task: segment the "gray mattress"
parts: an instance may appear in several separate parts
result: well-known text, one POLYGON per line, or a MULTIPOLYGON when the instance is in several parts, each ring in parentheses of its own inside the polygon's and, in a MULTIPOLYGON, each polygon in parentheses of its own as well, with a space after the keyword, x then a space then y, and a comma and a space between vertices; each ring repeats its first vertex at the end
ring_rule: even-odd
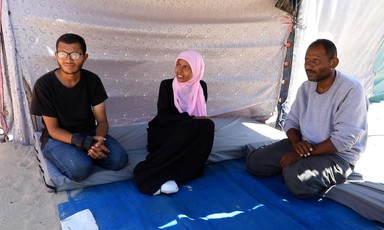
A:
MULTIPOLYGON (((108 183, 129 179, 133 177, 133 170, 137 163, 145 159, 147 154, 146 147, 146 133, 147 123, 125 126, 111 127, 109 134, 117 139, 124 147, 129 155, 129 163, 125 168, 119 171, 109 171, 95 166, 93 174, 85 180, 80 182, 72 181, 59 172, 57 168, 48 160, 44 158, 41 152, 39 140, 41 133, 37 131, 34 135, 35 139, 35 147, 42 175, 48 192, 55 192, 82 188, 84 187, 108 183)), ((249 118, 233 117, 229 118, 214 118, 215 126, 215 137, 212 151, 207 163, 217 162, 244 157, 248 152, 286 137, 284 132, 278 130, 249 118)), ((384 223, 384 184, 365 181, 361 175, 354 173, 346 183, 334 186, 327 191, 324 196, 349 207, 369 219, 384 223)))

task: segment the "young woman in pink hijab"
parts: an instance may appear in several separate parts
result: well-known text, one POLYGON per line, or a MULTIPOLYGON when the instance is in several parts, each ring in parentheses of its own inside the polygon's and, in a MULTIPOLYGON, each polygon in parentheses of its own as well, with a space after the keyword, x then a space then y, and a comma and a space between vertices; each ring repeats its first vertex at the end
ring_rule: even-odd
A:
POLYGON ((214 137, 214 122, 207 117, 206 106, 207 96, 207 84, 202 80, 204 73, 204 62, 201 54, 193 50, 185 50, 178 55, 175 64, 175 78, 161 81, 157 106, 157 114, 154 119, 148 123, 148 143, 147 148, 149 153, 144 161, 138 163, 134 170, 134 177, 140 191, 146 194, 152 195, 176 193, 178 190, 178 185, 203 175, 205 163, 211 151, 214 137))

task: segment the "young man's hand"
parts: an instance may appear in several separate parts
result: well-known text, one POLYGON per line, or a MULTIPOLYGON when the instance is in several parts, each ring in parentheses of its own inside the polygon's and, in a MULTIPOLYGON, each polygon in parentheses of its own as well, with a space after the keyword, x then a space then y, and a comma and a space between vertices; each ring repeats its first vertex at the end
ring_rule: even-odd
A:
POLYGON ((109 153, 109 149, 104 145, 105 138, 101 136, 95 136, 93 137, 96 142, 97 143, 94 143, 88 151, 88 156, 89 156, 94 159, 102 159, 107 158, 107 154, 109 153))

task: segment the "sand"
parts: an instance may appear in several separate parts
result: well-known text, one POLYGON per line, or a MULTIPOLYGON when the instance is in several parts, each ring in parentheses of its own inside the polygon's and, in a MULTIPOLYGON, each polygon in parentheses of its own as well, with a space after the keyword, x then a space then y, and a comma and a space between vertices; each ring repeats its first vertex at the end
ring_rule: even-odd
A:
MULTIPOLYGON (((0 171, 0 230, 17 229, 17 230, 30 229, 47 229, 52 230, 61 229, 57 205, 67 201, 67 192, 62 192, 54 193, 48 192, 41 175, 33 146, 25 146, 10 142, 0 143, 0 160, 1 164, 0 171)), ((369 138, 367 150, 358 163, 356 170, 364 175, 366 179, 375 182, 384 183, 384 168, 381 166, 384 161, 384 154, 381 153, 384 148, 384 109, 384 103, 375 104, 370 107, 369 126, 369 138)))
POLYGON ((66 191, 57 193, 47 192, 44 182, 40 173, 38 163, 35 156, 35 149, 31 146, 25 146, 7 142, 0 144, 0 163, 1 161, 0 173, 0 229, 4 230, 41 229, 48 229, 50 230, 61 229, 57 206, 60 203, 67 201, 66 191))

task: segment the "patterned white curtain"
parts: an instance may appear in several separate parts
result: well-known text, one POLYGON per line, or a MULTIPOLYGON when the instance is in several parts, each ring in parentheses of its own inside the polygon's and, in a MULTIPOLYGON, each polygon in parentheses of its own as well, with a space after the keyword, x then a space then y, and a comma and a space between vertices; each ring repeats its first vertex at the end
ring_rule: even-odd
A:
POLYGON ((104 83, 108 94, 107 111, 111 127, 149 121, 155 115, 158 90, 160 81, 174 76, 174 62, 179 52, 190 47, 202 53, 206 66, 205 80, 208 84, 208 115, 213 116, 220 115, 247 116, 254 117, 259 120, 264 120, 272 116, 276 107, 286 49, 284 45, 289 31, 286 13, 275 7, 276 0, 235 0, 213 1, 199 0, 193 1, 125 0, 78 0, 27 0, 23 1, 9 0, 2 4, 2 23, 6 65, 5 76, 6 86, 4 90, 5 100, 5 108, 11 113, 5 117, 16 142, 27 144, 32 143, 33 121, 29 114, 30 91, 36 79, 57 66, 54 57, 56 39, 63 33, 76 33, 84 37, 87 43, 89 58, 83 67, 98 74, 104 83))
POLYGON ((289 108, 296 95, 297 89, 302 82, 307 79, 304 69, 304 60, 306 49, 311 42, 319 38, 324 38, 332 40, 336 44, 338 51, 338 55, 340 62, 337 68, 338 69, 359 80, 363 83, 368 97, 372 95, 373 89, 373 80, 375 75, 374 64, 375 60, 380 53, 380 49, 384 44, 384 26, 383 19, 384 1, 370 0, 360 1, 340 0, 322 0, 316 1, 306 0, 302 0, 297 21, 294 54, 294 59, 292 65, 292 72, 288 99, 285 106, 289 108))
POLYGON ((14 35, 18 33, 16 32, 23 33, 12 26, 11 17, 10 18, 11 12, 7 10, 9 7, 8 2, 3 0, 2 5, 1 26, 2 24, 2 38, 3 46, 1 59, 2 67, 2 90, 1 94, 2 98, 1 109, 2 121, 6 121, 4 125, 2 122, 2 126, 5 132, 5 139, 12 141, 16 137, 15 141, 24 144, 30 144, 33 140, 33 128, 30 115, 29 117, 29 107, 27 97, 27 92, 24 86, 27 86, 27 81, 26 77, 22 72, 22 68, 25 67, 23 61, 23 54, 19 52, 20 49, 18 45, 19 42, 14 35))

